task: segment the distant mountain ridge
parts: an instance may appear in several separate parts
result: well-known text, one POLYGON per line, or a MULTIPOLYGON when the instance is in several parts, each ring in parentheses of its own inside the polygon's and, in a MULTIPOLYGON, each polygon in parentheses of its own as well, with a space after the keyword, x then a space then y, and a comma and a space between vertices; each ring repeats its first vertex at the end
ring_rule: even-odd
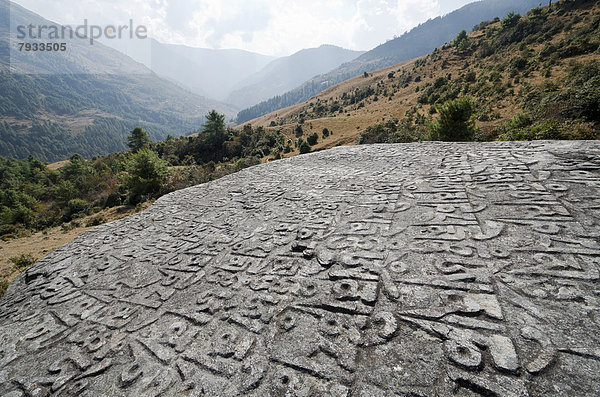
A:
POLYGON ((256 104, 271 97, 285 92, 296 87, 305 81, 315 76, 331 70, 362 55, 365 51, 354 51, 331 45, 323 45, 317 48, 304 49, 292 55, 274 60, 258 72, 250 76, 238 84, 238 88, 227 96, 226 102, 242 108, 256 104))
POLYGON ((141 63, 161 77, 167 79, 196 94, 217 100, 224 101, 237 84, 260 70, 277 58, 241 50, 233 49, 213 50, 215 49, 196 48, 183 45, 167 44, 151 39, 150 48, 143 48, 132 46, 119 45, 120 41, 108 43, 121 52, 141 63))
POLYGON ((14 53, 10 59, 10 21, 21 24, 47 25, 53 23, 34 13, 6 0, 0 0, 0 115, 0 156, 21 158, 33 155, 47 161, 56 161, 77 153, 90 157, 126 149, 126 134, 137 125, 144 127, 154 139, 164 139, 168 134, 179 136, 191 133, 202 125, 205 114, 213 108, 232 116, 235 111, 227 105, 195 95, 170 82, 158 77, 142 65, 113 49, 98 43, 88 47, 77 41, 68 42, 68 51, 40 54, 14 53), (27 74, 17 73, 24 70, 27 74))
POLYGON ((294 89, 239 112, 236 121, 240 124, 277 110, 303 102, 327 88, 357 75, 397 64, 404 61, 426 55, 435 48, 449 42, 463 29, 469 31, 476 25, 483 21, 503 16, 512 11, 520 13, 524 13, 540 4, 540 0, 484 0, 469 4, 445 16, 436 18, 426 22, 397 38, 389 41, 367 52, 355 59, 329 72, 311 79, 294 89))
POLYGON ((461 139, 472 139, 477 141, 512 140, 600 139, 600 3, 596 0, 563 0, 552 2, 552 6, 535 7, 519 19, 513 16, 490 22, 483 21, 471 32, 437 48, 427 55, 369 73, 368 78, 360 75, 329 88, 301 103, 265 115, 251 121, 252 128, 279 134, 296 144, 280 157, 298 154, 301 142, 313 138, 312 150, 321 150, 348 144, 395 143, 442 139, 433 129, 445 109, 458 107, 457 103, 471 103, 473 135, 461 139))

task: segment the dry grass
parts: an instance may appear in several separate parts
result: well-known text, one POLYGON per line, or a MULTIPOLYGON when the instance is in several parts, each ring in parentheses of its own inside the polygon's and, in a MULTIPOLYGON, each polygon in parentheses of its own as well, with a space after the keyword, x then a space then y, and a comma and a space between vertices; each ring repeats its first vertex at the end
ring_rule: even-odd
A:
MULTIPOLYGON (((269 130, 281 129, 288 139, 296 140, 294 132, 297 122, 289 119, 298 119, 300 114, 308 114, 303 125, 304 138, 314 132, 319 133, 319 142, 313 149, 325 149, 340 145, 350 145, 355 144, 359 136, 368 126, 391 119, 402 119, 408 109, 417 105, 420 113, 428 115, 430 105, 418 105, 418 99, 421 93, 416 91, 417 86, 422 89, 427 83, 432 83, 438 78, 450 74, 455 77, 473 70, 477 73, 513 58, 520 54, 507 51, 482 59, 460 54, 453 46, 443 46, 437 50, 436 60, 432 61, 431 55, 420 58, 428 60, 427 64, 413 72, 416 60, 408 61, 371 73, 367 79, 361 75, 329 88, 303 103, 276 111, 248 122, 256 127, 261 126, 269 130), (391 101, 381 96, 378 101, 373 101, 372 97, 363 101, 365 106, 360 109, 347 107, 344 112, 334 116, 311 118, 310 114, 311 104, 319 100, 323 102, 339 100, 344 93, 348 94, 358 89, 370 86, 374 87, 379 83, 390 90, 394 84, 398 84, 398 76, 405 70, 421 77, 421 82, 412 81, 407 87, 398 89, 391 101), (333 135, 323 140, 320 134, 324 127, 333 131, 333 135), (396 72, 396 78, 388 79, 389 72, 396 72), (277 127, 270 126, 273 121, 277 127), (444 60, 446 65, 442 67, 444 60)), ((522 78, 520 83, 513 84, 514 92, 518 93, 525 83, 535 85, 548 81, 559 82, 564 78, 566 66, 572 61, 583 62, 600 58, 599 53, 594 53, 561 60, 559 64, 551 68, 551 78, 542 77, 541 71, 534 71, 526 78, 522 78)), ((496 120, 476 123, 482 129, 491 129, 504 120, 509 119, 519 112, 521 105, 520 99, 516 95, 506 97, 494 103, 491 111, 499 113, 500 118, 496 120)), ((594 6, 576 28, 590 21, 600 13, 600 6, 594 6)), ((533 43, 527 47, 532 51, 538 52, 548 43, 533 43)), ((557 42, 566 37, 567 33, 562 32, 553 37, 552 42, 557 42)), ((479 39, 484 33, 480 31, 469 33, 470 39, 479 39)), ((502 84, 513 82, 505 71, 502 75, 502 84)), ((284 157, 294 156, 298 151, 294 151, 284 157)), ((549 18, 558 18, 555 14, 549 18)))
MULTIPOLYGON (((0 282, 5 281, 11 281, 21 273, 15 268, 9 258, 25 255, 30 255, 39 260, 51 252, 91 229, 93 227, 85 226, 92 218, 101 216, 109 222, 126 217, 135 213, 136 209, 129 207, 115 207, 77 220, 82 226, 67 230, 60 227, 56 227, 48 229, 44 232, 39 232, 8 241, 0 241, 0 282)), ((143 210, 151 204, 147 203, 142 207, 143 210)))

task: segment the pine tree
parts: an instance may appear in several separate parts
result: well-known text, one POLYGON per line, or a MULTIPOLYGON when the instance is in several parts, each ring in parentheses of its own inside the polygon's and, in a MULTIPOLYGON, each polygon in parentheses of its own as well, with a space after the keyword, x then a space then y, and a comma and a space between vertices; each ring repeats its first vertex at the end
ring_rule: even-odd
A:
POLYGON ((429 127, 431 140, 452 141, 472 141, 475 133, 475 126, 474 117, 475 105, 470 98, 467 97, 449 101, 438 107, 439 116, 429 127))
POLYGON ((128 142, 127 144, 130 149, 134 153, 147 146, 151 143, 150 139, 147 132, 140 127, 135 127, 131 132, 128 138, 128 142))

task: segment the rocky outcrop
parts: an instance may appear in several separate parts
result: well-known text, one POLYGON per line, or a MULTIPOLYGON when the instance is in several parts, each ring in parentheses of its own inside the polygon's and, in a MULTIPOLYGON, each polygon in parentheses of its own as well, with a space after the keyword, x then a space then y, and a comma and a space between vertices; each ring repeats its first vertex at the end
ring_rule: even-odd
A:
POLYGON ((293 396, 484 395, 510 396, 595 395, 600 387, 599 279, 600 243, 600 145, 594 142, 536 142, 526 143, 383 145, 339 148, 254 167, 222 179, 165 196, 143 213, 95 228, 42 260, 13 282, 0 304, 0 395, 138 396, 209 395, 293 396))

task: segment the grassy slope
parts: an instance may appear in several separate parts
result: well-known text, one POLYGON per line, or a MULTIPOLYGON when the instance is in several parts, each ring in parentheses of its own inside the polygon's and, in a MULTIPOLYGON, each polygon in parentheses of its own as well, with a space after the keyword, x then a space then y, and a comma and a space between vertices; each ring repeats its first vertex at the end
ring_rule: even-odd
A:
MULTIPOLYGON (((335 133, 325 140, 321 139, 314 149, 325 149, 340 145, 354 144, 359 136, 368 126, 391 119, 402 119, 407 111, 415 106, 421 114, 427 115, 431 104, 420 105, 418 99, 428 84, 432 84, 440 77, 444 77, 450 74, 455 78, 472 71, 476 73, 478 79, 485 78, 492 73, 497 65, 512 59, 519 55, 518 45, 512 45, 491 56, 481 58, 479 54, 461 52, 451 45, 445 45, 429 55, 371 73, 367 79, 361 75, 329 88, 306 102, 280 110, 250 121, 249 124, 273 130, 281 129, 291 139, 295 139, 294 128, 303 119, 304 136, 316 132, 320 134, 324 127, 335 133), (364 107, 360 108, 357 104, 345 106, 342 113, 321 115, 315 114, 315 108, 320 104, 329 106, 336 101, 340 101, 342 96, 367 87, 371 87, 380 92, 387 90, 394 93, 391 100, 380 95, 378 100, 374 101, 372 96, 363 101, 364 107), (403 84, 402 74, 422 77, 420 82, 411 81, 403 84), (391 71, 395 73, 394 79, 387 77, 391 71)), ((520 75, 520 81, 516 83, 507 71, 501 72, 501 80, 494 84, 511 88, 515 94, 498 97, 475 96, 481 108, 493 116, 493 120, 477 122, 477 126, 484 130, 489 130, 516 115, 521 110, 523 99, 518 94, 527 84, 538 85, 548 82, 561 84, 566 73, 566 68, 573 62, 585 62, 593 59, 600 60, 600 55, 597 50, 595 53, 580 55, 558 60, 557 64, 550 68, 550 76, 545 78, 543 69, 532 70, 527 76, 520 75)), ((600 15, 600 5, 596 2, 589 2, 581 8, 559 15, 554 12, 548 16, 548 21, 559 18, 566 24, 576 18, 579 22, 555 35, 548 41, 527 44, 526 49, 533 57, 550 43, 556 44, 573 32, 588 25, 600 15)), ((474 31, 469 34, 469 39, 476 42, 484 38, 484 31, 474 31)), ((487 26, 489 28, 500 28, 500 21, 487 26)), ((296 155, 296 151, 285 156, 296 155)))

